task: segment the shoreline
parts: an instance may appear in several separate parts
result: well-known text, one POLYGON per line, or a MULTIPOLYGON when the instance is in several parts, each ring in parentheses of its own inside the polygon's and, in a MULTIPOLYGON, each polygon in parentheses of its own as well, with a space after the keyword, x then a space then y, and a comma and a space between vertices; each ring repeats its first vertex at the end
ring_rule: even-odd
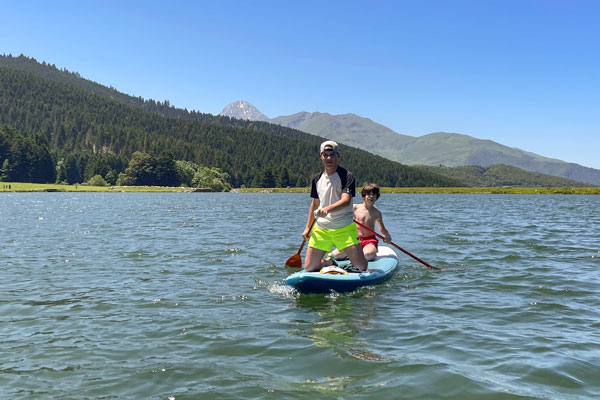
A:
MULTIPOLYGON (((576 195, 600 195, 600 187, 480 187, 381 187, 381 194, 553 194, 576 195)), ((158 193, 162 192, 179 193, 212 192, 208 189, 183 187, 140 186, 95 186, 83 185, 45 184, 10 182, 1 182, 0 193, 29 192, 33 193, 48 192, 105 192, 110 193, 135 192, 158 193)), ((309 193, 311 188, 240 188, 232 189, 229 193, 309 193)))
POLYGON ((182 187, 143 186, 94 186, 79 184, 75 185, 59 184, 46 184, 32 183, 10 182, 0 182, 0 193, 30 192, 32 193, 73 192, 105 192, 109 193, 134 192, 165 192, 182 193, 205 192, 210 192, 210 189, 182 187))
MULTIPOLYGON (((530 194, 534 195, 547 194, 582 195, 600 195, 600 187, 381 187, 379 191, 383 194, 530 194)), ((240 189, 233 189, 232 192, 245 193, 309 193, 311 188, 274 188, 270 189, 264 188, 242 188, 240 189)))

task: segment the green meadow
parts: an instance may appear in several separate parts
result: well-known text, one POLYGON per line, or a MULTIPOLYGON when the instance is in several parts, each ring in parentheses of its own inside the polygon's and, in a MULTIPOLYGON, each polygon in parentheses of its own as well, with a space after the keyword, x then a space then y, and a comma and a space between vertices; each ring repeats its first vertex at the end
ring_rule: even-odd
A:
MULTIPOLYGON (((2 191, 7 192, 190 192, 198 190, 185 187, 171 187, 149 186, 95 186, 85 185, 47 184, 30 183, 8 182, 0 182, 0 194, 2 191)), ((206 190, 199 190, 201 191, 208 191, 206 190)))

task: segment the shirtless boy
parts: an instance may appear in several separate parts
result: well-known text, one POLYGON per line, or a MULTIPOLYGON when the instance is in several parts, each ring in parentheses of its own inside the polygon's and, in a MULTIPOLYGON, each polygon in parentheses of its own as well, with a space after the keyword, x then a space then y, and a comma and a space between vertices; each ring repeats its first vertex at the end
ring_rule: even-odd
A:
MULTIPOLYGON (((375 202, 379 199, 380 195, 379 187, 375 183, 371 183, 364 186, 361 192, 363 199, 363 204, 354 204, 353 209, 354 219, 374 231, 376 223, 384 238, 384 243, 391 243, 392 239, 388 231, 385 227, 382 218, 382 214, 378 209, 374 207, 375 202)), ((369 261, 374 260, 377 253, 378 242, 377 237, 370 232, 359 226, 357 226, 358 237, 361 243, 365 257, 369 261)), ((345 253, 334 250, 332 254, 336 259, 340 259, 346 257, 345 253)))

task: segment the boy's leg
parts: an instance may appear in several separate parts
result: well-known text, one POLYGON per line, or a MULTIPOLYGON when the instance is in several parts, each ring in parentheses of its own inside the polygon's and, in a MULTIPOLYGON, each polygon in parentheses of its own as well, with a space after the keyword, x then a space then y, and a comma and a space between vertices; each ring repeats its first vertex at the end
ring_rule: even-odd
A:
POLYGON ((306 252, 305 259, 305 265, 304 267, 307 272, 313 272, 320 271, 322 264, 322 260, 327 251, 320 250, 312 247, 308 247, 306 252))
POLYGON ((348 257, 350 261, 354 266, 363 271, 367 270, 368 263, 364 255, 362 247, 360 244, 356 244, 348 247, 343 250, 348 257))
POLYGON ((365 257, 367 261, 371 261, 375 259, 377 254, 377 249, 375 245, 371 244, 367 244, 367 245, 363 247, 363 252, 365 257))

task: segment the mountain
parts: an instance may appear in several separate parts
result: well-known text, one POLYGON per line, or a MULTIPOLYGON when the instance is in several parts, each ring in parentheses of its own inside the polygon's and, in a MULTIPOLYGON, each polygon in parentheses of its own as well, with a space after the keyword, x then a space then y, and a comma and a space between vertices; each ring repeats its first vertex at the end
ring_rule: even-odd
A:
MULTIPOLYGON (((382 125, 354 114, 333 115, 326 113, 315 112, 311 113, 303 112, 291 115, 273 118, 271 122, 308 132, 319 132, 321 136, 345 143, 352 143, 352 145, 392 160, 395 155, 393 148, 399 146, 407 145, 415 139, 411 136, 401 135, 382 125), (390 143, 392 138, 395 143, 390 143)), ((405 163, 405 161, 395 160, 405 163)))
POLYGON ((502 164, 514 166, 528 171, 570 179, 595 185, 600 185, 600 170, 595 169, 542 156, 516 148, 505 146, 490 140, 479 139, 463 134, 439 132, 418 137, 414 142, 398 151, 398 156, 390 159, 403 159, 405 164, 414 165, 422 164, 429 165, 462 166, 469 165, 488 166, 496 164, 502 164))
POLYGON ((596 185, 600 185, 600 170, 542 156, 516 148, 506 146, 490 140, 479 139, 471 136, 456 133, 438 132, 417 137, 400 134, 367 118, 352 114, 334 115, 318 112, 300 112, 287 116, 281 116, 268 120, 271 122, 342 142, 408 165, 442 165, 450 167, 476 165, 485 167, 496 164, 511 165, 528 171, 555 176, 596 185))
POLYGON ((245 101, 240 100, 229 104, 221 111, 220 116, 226 116, 232 118, 236 118, 242 120, 269 121, 269 118, 263 114, 251 104, 245 101))
MULTIPOLYGON (((173 108, 167 101, 161 102, 133 97, 81 78, 76 74, 24 57, 0 56, 0 124, 11 128, 2 130, 0 141, 0 164, 3 168, 14 169, 12 164, 19 161, 15 154, 26 156, 35 152, 49 151, 55 167, 64 162, 77 169, 86 181, 95 174, 120 173, 135 151, 156 154, 167 152, 176 160, 190 161, 211 168, 216 167, 229 174, 233 186, 255 186, 268 187, 285 181, 289 186, 308 186, 313 175, 321 169, 318 157, 318 147, 323 138, 267 122, 246 121, 173 108)), ((457 181, 382 158, 359 149, 340 144, 344 166, 353 172, 360 183, 374 181, 383 186, 461 186, 457 181)))

